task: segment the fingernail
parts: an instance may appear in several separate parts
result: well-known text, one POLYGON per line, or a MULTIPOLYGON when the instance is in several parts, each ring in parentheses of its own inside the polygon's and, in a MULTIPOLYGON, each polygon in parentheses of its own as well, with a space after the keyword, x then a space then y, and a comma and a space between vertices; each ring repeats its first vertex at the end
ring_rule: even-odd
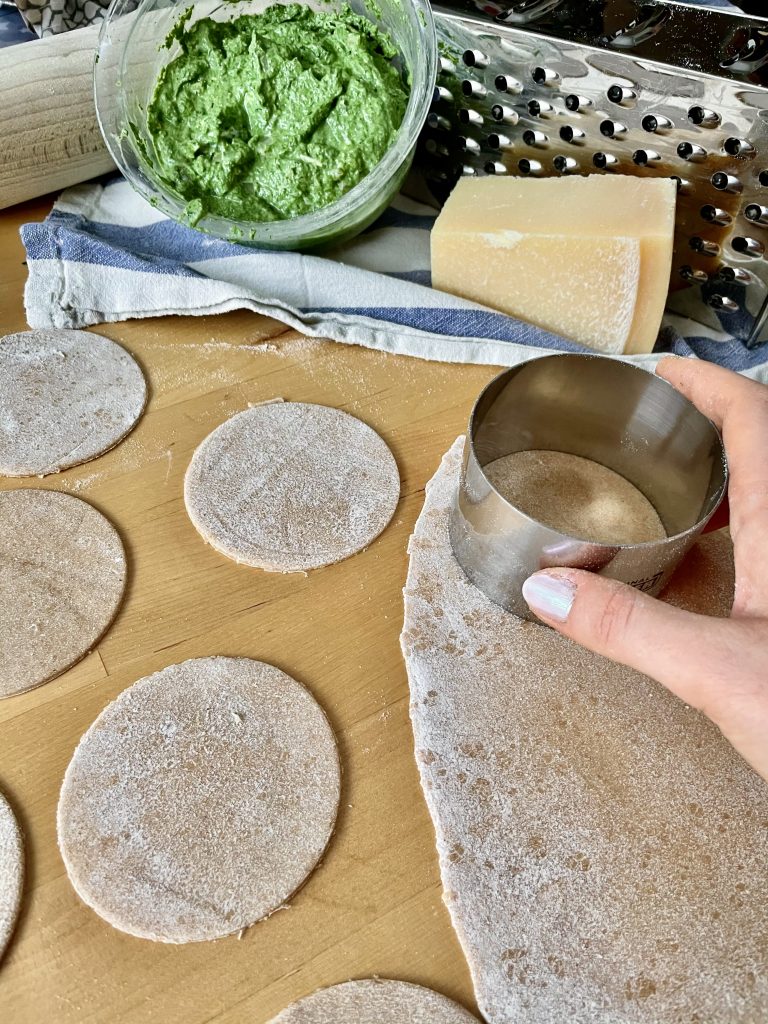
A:
POLYGON ((524 598, 533 612, 543 618, 562 623, 566 622, 574 602, 576 594, 576 586, 569 580, 561 576, 550 575, 545 573, 537 573, 526 580, 522 588, 522 593, 524 598))

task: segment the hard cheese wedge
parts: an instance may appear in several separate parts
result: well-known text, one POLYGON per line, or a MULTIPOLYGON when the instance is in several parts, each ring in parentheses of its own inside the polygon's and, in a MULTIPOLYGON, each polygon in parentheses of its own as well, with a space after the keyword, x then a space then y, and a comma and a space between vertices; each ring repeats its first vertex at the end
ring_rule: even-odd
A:
POLYGON ((668 291, 675 220, 676 185, 671 179, 597 175, 585 177, 535 179, 510 177, 461 178, 432 230, 432 286, 513 315, 603 352, 620 353, 649 352, 655 344, 668 291))

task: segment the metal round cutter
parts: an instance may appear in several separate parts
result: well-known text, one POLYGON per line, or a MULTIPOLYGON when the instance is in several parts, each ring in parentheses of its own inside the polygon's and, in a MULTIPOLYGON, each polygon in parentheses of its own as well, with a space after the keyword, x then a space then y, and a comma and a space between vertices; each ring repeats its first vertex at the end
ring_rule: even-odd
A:
POLYGON ((664 379, 631 364, 602 356, 563 354, 534 359, 501 373, 481 393, 470 416, 460 482, 450 522, 450 538, 455 556, 470 580, 495 602, 523 618, 534 619, 522 595, 523 582, 537 570, 559 566, 587 569, 629 584, 652 595, 658 594, 721 502, 727 487, 727 468, 723 443, 715 426, 664 379), (653 505, 668 535, 659 541, 622 545, 596 543, 561 533, 530 517, 506 499, 491 484, 483 468, 503 456, 525 450, 550 450, 581 456, 614 470, 640 490, 653 505))

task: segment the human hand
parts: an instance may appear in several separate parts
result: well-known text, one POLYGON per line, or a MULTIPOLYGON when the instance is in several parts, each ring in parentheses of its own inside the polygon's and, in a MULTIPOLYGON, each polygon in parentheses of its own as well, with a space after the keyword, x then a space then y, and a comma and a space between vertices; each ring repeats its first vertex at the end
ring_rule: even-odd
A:
POLYGON ((735 596, 730 619, 715 619, 674 608, 631 587, 588 572, 572 569, 547 569, 528 578, 522 592, 532 611, 549 625, 585 647, 655 678, 688 704, 704 712, 755 770, 768 781, 768 388, 713 364, 668 357, 660 362, 656 372, 685 395, 721 429, 729 464, 730 524, 735 556, 735 596))

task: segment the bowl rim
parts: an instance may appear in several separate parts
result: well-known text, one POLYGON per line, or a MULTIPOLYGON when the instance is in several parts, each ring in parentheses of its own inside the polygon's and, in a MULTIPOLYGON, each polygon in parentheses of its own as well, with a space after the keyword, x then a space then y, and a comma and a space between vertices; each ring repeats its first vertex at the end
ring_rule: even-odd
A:
MULTIPOLYGON (((194 224, 194 229, 234 242, 291 245, 329 233, 338 225, 344 226, 347 220, 375 194, 384 194, 388 183, 394 178, 414 149, 430 107, 437 75, 437 36, 431 5, 425 0, 398 0, 398 4, 412 11, 412 18, 418 33, 417 60, 408 68, 412 81, 405 114, 391 145, 376 165, 358 183, 332 203, 310 213, 275 221, 241 221, 207 214, 194 224)), ((94 100, 98 124, 106 146, 119 170, 128 181, 151 205, 179 223, 192 227, 185 215, 186 204, 171 193, 148 169, 136 145, 132 144, 138 167, 130 167, 123 154, 119 135, 108 126, 99 87, 99 76, 104 67, 103 51, 112 44, 109 35, 116 8, 126 0, 112 0, 100 28, 95 54, 93 77, 94 100)), ((176 0, 180 17, 190 5, 186 0, 176 0)), ((365 0, 361 0, 370 17, 375 17, 377 5, 374 1, 370 10, 365 0)), ((274 0, 268 6, 289 4, 298 0, 274 0)), ((137 14, 135 6, 128 14, 137 14)))

